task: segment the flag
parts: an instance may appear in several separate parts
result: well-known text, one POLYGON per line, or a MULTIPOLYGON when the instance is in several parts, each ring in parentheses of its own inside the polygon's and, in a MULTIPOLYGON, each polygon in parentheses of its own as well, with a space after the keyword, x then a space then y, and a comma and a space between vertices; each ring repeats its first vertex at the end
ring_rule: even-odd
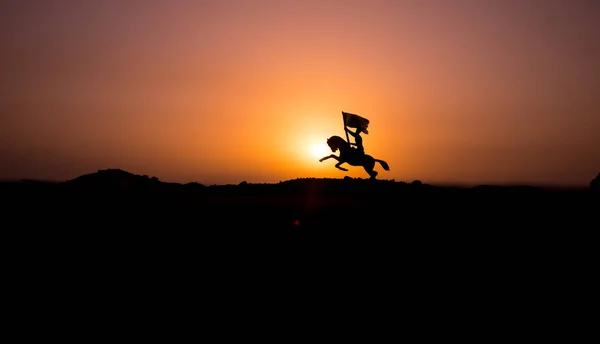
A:
POLYGON ((367 129, 369 124, 369 120, 365 118, 355 114, 344 112, 342 111, 345 126, 355 128, 361 128, 361 129, 365 134, 369 134, 367 129))

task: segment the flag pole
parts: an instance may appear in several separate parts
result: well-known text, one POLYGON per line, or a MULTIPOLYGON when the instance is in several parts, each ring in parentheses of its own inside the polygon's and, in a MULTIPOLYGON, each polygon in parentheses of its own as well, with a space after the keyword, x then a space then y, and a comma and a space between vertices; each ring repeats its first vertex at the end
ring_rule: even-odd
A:
POLYGON ((346 131, 346 126, 344 113, 342 110, 342 114, 344 125, 344 130, 347 138, 347 142, 350 144, 349 136, 347 130, 346 131))

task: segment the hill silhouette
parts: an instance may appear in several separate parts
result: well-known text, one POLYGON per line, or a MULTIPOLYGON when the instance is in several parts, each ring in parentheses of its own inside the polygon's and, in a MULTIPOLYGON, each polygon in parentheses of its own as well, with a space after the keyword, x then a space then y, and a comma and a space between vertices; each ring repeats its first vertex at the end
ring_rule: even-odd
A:
POLYGON ((415 242, 440 245, 440 249, 472 242, 477 247, 538 247, 544 240, 568 242, 568 238, 584 238, 592 234, 598 219, 599 199, 597 176, 587 189, 550 189, 528 186, 503 186, 483 185, 472 187, 434 186, 415 181, 409 183, 390 180, 372 180, 356 178, 330 179, 305 178, 272 183, 257 184, 242 182, 237 185, 203 185, 199 183, 184 184, 164 182, 155 177, 134 174, 118 169, 107 169, 84 175, 68 181, 51 183, 27 180, 0 184, 6 223, 17 223, 22 230, 11 232, 19 234, 32 228, 51 242, 69 242, 74 238, 86 238, 92 242, 108 242, 112 244, 134 240, 164 240, 170 238, 179 242, 205 242, 203 238, 240 233, 248 240, 273 240, 290 235, 315 241, 332 242, 354 239, 357 243, 370 238, 382 244, 415 242))
POLYGON ((194 224, 212 228, 222 228, 230 225, 297 228, 334 228, 347 226, 364 230, 385 228, 437 226, 441 218, 447 227, 455 223, 461 226, 525 225, 529 222, 548 225, 563 221, 571 224, 595 212, 599 176, 592 181, 589 189, 550 189, 528 186, 503 186, 483 185, 472 187, 434 186, 415 181, 409 183, 390 180, 372 180, 356 178, 330 179, 304 178, 269 184, 255 184, 243 182, 237 185, 204 185, 197 183, 180 184, 161 181, 155 177, 134 174, 120 169, 107 169, 84 175, 64 182, 48 183, 32 181, 6 182, 1 187, 7 203, 5 207, 18 212, 24 209, 53 212, 57 208, 83 214, 102 212, 106 218, 119 215, 125 219, 137 214, 138 224, 153 223, 160 219, 175 222, 191 217, 194 224))
POLYGON ((153 177, 137 175, 118 169, 102 170, 63 182, 41 182, 28 180, 0 183, 5 241, 14 252, 12 256, 27 262, 27 270, 48 260, 47 272, 61 265, 76 267, 69 270, 88 271, 91 267, 103 267, 110 261, 111 269, 125 275, 143 267, 151 276, 153 267, 161 267, 186 275, 194 272, 199 265, 253 268, 251 264, 267 264, 281 270, 299 266, 303 260, 313 260, 312 269, 327 275, 343 266, 348 271, 357 266, 382 275, 396 274, 399 266, 416 278, 430 271, 443 271, 447 279, 458 266, 475 275, 500 268, 523 276, 542 269, 552 272, 558 268, 579 271, 595 259, 600 199, 596 179, 587 189, 549 189, 526 186, 494 186, 458 187, 430 185, 415 181, 409 183, 390 180, 304 178, 270 184, 204 185, 197 183, 168 183, 153 177))
POLYGON ((596 178, 591 181, 590 184, 590 189, 594 191, 600 191, 600 172, 596 177, 596 178))

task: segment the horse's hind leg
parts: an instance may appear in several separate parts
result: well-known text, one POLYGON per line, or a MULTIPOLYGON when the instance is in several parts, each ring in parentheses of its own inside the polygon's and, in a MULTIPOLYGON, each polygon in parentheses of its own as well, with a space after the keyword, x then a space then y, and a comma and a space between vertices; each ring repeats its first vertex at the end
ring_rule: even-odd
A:
POLYGON ((374 166, 374 161, 371 163, 366 164, 363 166, 366 172, 370 175, 370 179, 375 179, 378 174, 378 172, 373 170, 374 166))

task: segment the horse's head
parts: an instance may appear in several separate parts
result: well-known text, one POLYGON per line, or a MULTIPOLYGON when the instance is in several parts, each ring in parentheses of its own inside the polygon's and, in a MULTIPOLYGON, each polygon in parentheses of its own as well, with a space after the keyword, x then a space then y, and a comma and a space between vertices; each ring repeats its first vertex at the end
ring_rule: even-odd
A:
POLYGON ((342 148, 347 145, 347 142, 342 138, 338 136, 333 136, 327 139, 327 143, 330 148, 332 152, 336 152, 338 148, 339 149, 342 148))

